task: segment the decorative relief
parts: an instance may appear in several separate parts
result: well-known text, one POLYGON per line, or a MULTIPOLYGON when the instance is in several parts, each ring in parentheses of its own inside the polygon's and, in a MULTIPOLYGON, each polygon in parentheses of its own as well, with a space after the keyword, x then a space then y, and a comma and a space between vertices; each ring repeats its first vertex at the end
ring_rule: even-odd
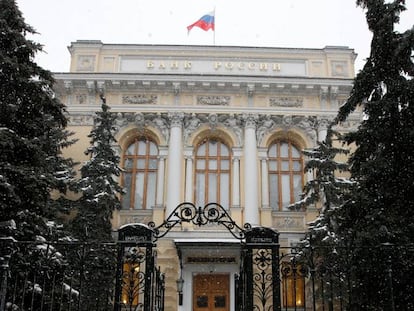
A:
POLYGON ((329 87, 327 86, 321 86, 320 92, 320 96, 321 100, 326 101, 328 99, 329 95, 329 87))
POLYGON ((297 97, 272 97, 270 98, 269 99, 269 104, 270 106, 285 107, 302 107, 303 105, 303 98, 297 97))
POLYGON ((79 104, 86 104, 87 102, 87 95, 85 94, 77 94, 75 98, 76 103, 79 104))
POLYGON ((348 120, 341 122, 339 125, 335 126, 335 129, 341 131, 345 130, 346 131, 355 131, 357 130, 359 125, 360 125, 360 120, 348 120))
POLYGON ((90 125, 90 126, 94 124, 94 119, 93 115, 69 115, 68 118, 68 122, 70 125, 77 126, 90 125))
POLYGON ((331 95, 331 99, 334 100, 336 100, 338 95, 339 90, 338 86, 331 86, 330 91, 331 95))
POLYGON ((234 117, 234 115, 226 115, 224 120, 222 120, 222 124, 227 128, 233 132, 237 138, 237 144, 238 146, 242 146, 243 142, 243 136, 242 121, 238 118, 234 117))
POLYGON ((68 80, 65 80, 64 83, 64 85, 66 92, 70 94, 73 90, 73 85, 72 81, 68 80))
POLYGON ((312 116, 291 116, 289 117, 284 117, 284 123, 286 126, 290 126, 299 128, 303 130, 314 142, 316 138, 317 124, 317 122, 316 117, 312 116))
POLYGON ((113 129, 114 127, 114 133, 119 132, 120 129, 124 127, 128 124, 128 120, 126 118, 124 113, 118 112, 117 114, 116 112, 116 117, 114 120, 113 129))
POLYGON ((185 116, 184 121, 184 142, 187 143, 188 141, 188 139, 191 135, 202 123, 202 121, 194 114, 193 114, 189 116, 185 116))
POLYGON ((312 116, 293 116, 289 115, 285 116, 277 115, 269 115, 263 116, 263 115, 259 117, 257 124, 256 136, 258 145, 259 146, 262 144, 263 138, 273 130, 276 128, 281 128, 287 130, 294 127, 299 128, 305 132, 313 141, 316 137, 317 123, 316 117, 312 116))
POLYGON ((275 119, 275 116, 269 116, 269 115, 259 120, 257 129, 256 134, 257 142, 260 147, 261 144, 264 136, 270 132, 276 125, 276 124, 280 123, 280 120, 275 119))
POLYGON ((157 114, 155 117, 151 118, 151 116, 149 116, 150 124, 151 124, 159 130, 163 136, 166 142, 167 141, 169 140, 169 132, 170 132, 168 124, 168 120, 163 116, 161 114, 157 114))
POLYGON ((136 113, 134 117, 133 123, 136 125, 140 128, 144 128, 146 126, 145 122, 145 118, 143 113, 136 113))
POLYGON ((139 95, 126 95, 122 96, 122 103, 125 104, 156 104, 157 102, 157 96, 155 95, 137 94, 139 95))
POLYGON ((347 62, 345 61, 332 61, 331 64, 331 71, 332 76, 337 77, 347 77, 348 75, 347 62))
POLYGON ((167 116, 162 114, 146 113, 147 114, 141 113, 126 113, 118 112, 114 121, 114 127, 115 133, 120 131, 123 128, 127 126, 132 124, 136 126, 140 130, 142 130, 149 125, 153 126, 153 127, 158 129, 166 141, 168 141, 169 135, 169 126, 167 116))
POLYGON ((229 105, 231 97, 229 96, 198 96, 197 99, 197 103, 200 105, 229 105))
POLYGON ((214 129, 217 127, 218 123, 218 118, 217 114, 210 114, 208 117, 208 121, 211 128, 214 129))
POLYGON ((120 225, 123 225, 133 223, 148 223, 153 220, 151 215, 130 215, 129 213, 127 214, 122 214, 122 212, 121 210, 120 217, 120 225))
POLYGON ((297 229, 304 230, 305 228, 305 224, 304 217, 302 216, 296 215, 293 215, 289 216, 284 216, 280 217, 276 216, 273 221, 274 223, 273 227, 279 229, 277 230, 290 229, 288 230, 297 229))
POLYGON ((95 63, 95 56, 91 55, 80 55, 78 56, 77 65, 77 70, 80 71, 94 71, 95 63))

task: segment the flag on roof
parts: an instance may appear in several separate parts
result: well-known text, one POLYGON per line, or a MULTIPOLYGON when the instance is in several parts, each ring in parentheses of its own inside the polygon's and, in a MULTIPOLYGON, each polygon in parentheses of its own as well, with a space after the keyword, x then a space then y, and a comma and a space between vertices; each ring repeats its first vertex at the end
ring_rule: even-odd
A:
POLYGON ((206 31, 210 30, 211 28, 214 32, 215 22, 215 12, 213 11, 209 13, 205 15, 204 15, 198 20, 194 23, 186 27, 189 33, 191 29, 196 26, 206 31))

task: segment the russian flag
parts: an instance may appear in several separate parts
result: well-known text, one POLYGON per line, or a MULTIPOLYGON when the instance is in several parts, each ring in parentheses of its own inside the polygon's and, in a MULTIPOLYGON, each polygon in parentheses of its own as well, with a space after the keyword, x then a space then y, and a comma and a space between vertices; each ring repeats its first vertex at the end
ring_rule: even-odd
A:
POLYGON ((213 11, 209 13, 205 15, 204 15, 198 20, 194 23, 186 27, 189 33, 191 29, 196 26, 204 30, 205 31, 209 31, 207 30, 212 29, 214 32, 215 20, 215 12, 213 11))

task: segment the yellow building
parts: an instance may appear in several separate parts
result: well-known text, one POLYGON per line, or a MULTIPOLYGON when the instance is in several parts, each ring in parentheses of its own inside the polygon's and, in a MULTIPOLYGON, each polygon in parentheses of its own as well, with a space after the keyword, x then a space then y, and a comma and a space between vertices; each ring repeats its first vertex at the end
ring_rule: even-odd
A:
MULTIPOLYGON (((327 126, 336 115, 338 108, 348 97, 353 82, 355 53, 348 47, 328 46, 321 49, 210 46, 149 45, 105 44, 100 41, 79 40, 70 44, 71 64, 70 73, 55 73, 58 95, 67 108, 70 128, 80 140, 67 151, 67 155, 81 162, 87 159, 83 152, 89 144, 88 135, 93 125, 94 113, 100 110, 101 103, 99 94, 104 93, 112 112, 116 114, 116 136, 118 144, 114 147, 119 153, 124 173, 119 181, 128 192, 122 199, 122 210, 116 212, 113 221, 114 230, 131 223, 154 223, 159 226, 183 202, 191 202, 196 206, 202 207, 211 202, 219 203, 240 228, 246 223, 276 229, 279 233, 279 242, 282 248, 291 246, 302 237, 308 223, 319 213, 316 207, 301 211, 291 211, 285 207, 298 199, 303 186, 312 176, 303 173, 304 160, 300 150, 315 146, 317 142, 324 139, 327 126)), ((212 298, 217 304, 209 310, 237 310, 235 280, 240 264, 239 243, 225 227, 212 223, 198 226, 190 222, 176 226, 157 242, 157 263, 166 276, 165 310, 206 310, 207 300, 212 298), (184 281, 182 306, 178 304, 175 280, 181 276, 184 281), (204 291, 206 297, 198 295, 198 291, 204 291)), ((347 131, 356 126, 359 120, 356 116, 345 124, 343 130, 347 131)), ((292 304, 287 299, 284 304, 292 304)))

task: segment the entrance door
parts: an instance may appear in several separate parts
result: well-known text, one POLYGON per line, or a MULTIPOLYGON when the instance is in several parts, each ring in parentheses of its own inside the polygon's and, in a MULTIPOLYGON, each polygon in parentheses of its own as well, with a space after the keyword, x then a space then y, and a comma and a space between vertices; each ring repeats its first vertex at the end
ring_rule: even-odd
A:
POLYGON ((193 311, 229 311, 229 274, 198 274, 193 277, 193 311))

